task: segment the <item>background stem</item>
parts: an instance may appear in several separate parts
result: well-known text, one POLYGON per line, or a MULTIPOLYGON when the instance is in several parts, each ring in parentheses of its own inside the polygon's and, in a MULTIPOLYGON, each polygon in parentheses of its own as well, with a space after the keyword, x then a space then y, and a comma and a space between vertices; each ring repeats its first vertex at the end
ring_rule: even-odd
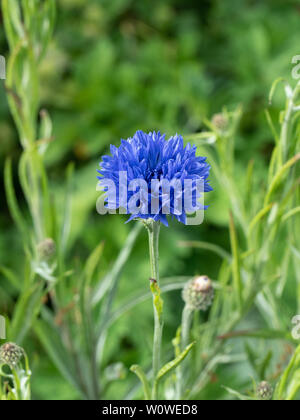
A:
MULTIPOLYGON (((181 332, 181 351, 182 351, 186 348, 189 343, 190 332, 191 326, 192 321, 193 311, 188 305, 185 305, 182 315, 181 332)), ((184 365, 184 360, 181 365, 177 367, 177 399, 181 399, 182 398, 183 390, 183 369, 182 369, 184 365)))
POLYGON ((182 327, 181 338, 182 336, 181 343, 181 349, 182 351, 186 348, 189 343, 190 332, 192 320, 193 310, 187 305, 185 305, 182 316, 182 327))

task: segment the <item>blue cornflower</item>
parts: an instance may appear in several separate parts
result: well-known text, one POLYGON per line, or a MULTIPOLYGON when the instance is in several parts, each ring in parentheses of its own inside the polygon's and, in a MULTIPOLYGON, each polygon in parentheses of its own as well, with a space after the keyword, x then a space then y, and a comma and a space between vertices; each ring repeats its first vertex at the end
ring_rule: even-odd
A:
POLYGON ((98 178, 100 186, 106 191, 106 208, 113 210, 124 208, 124 213, 131 215, 128 221, 138 218, 145 219, 153 219, 167 225, 167 214, 171 215, 181 222, 186 224, 187 213, 207 209, 199 200, 203 193, 212 190, 208 181, 210 166, 206 161, 205 157, 196 156, 196 146, 192 146, 188 143, 184 148, 183 137, 177 134, 168 140, 158 132, 145 133, 138 130, 133 137, 126 140, 122 140, 119 148, 111 145, 110 149, 111 155, 102 156, 98 178), (114 195, 110 190, 112 183, 115 187, 114 195))

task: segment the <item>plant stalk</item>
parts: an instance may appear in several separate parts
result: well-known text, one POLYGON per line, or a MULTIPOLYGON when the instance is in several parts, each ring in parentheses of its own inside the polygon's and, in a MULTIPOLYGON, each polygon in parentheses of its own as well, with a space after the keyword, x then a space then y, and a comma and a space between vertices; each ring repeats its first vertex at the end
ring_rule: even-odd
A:
MULTIPOLYGON (((180 347, 182 352, 185 349, 189 343, 190 331, 192 322, 193 314, 193 310, 187 305, 185 305, 185 306, 182 313, 181 334, 181 343, 180 347)), ((184 363, 183 361, 182 365, 178 366, 177 371, 177 399, 182 399, 182 396, 184 387, 184 383, 183 370, 184 363)))
POLYGON ((161 310, 162 308, 162 302, 160 297, 159 280, 159 241, 160 223, 153 220, 145 223, 148 231, 151 274, 151 289, 153 296, 154 324, 153 356, 153 385, 152 398, 157 400, 157 394, 156 377, 159 371, 160 367, 162 333, 163 327, 161 310))

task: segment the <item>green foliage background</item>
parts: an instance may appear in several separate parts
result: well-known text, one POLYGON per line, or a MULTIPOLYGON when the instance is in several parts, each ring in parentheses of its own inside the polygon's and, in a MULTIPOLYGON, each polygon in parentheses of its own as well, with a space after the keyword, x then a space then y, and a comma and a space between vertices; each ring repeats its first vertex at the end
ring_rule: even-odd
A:
MULTIPOLYGON (((60 0, 58 4, 54 36, 41 68, 41 104, 51 114, 54 130, 53 139, 45 157, 53 191, 58 200, 63 199, 62 182, 68 162, 75 161, 75 190, 73 199, 71 237, 68 252, 72 267, 77 267, 101 241, 105 242, 99 277, 111 267, 132 227, 124 223, 124 216, 98 216, 95 210, 96 192, 96 169, 101 156, 112 143, 117 145, 121 138, 129 138, 137 129, 162 131, 170 135, 177 132, 188 137, 204 128, 204 121, 225 107, 231 111, 241 104, 243 111, 237 135, 235 177, 238 182, 249 160, 255 160, 255 187, 260 190, 261 181, 265 179, 273 145, 273 137, 266 121, 264 110, 268 105, 268 94, 274 79, 281 75, 291 82, 292 56, 299 54, 299 28, 300 6, 298 1, 284 0, 201 0, 138 1, 134 0, 60 0)), ((206 200, 210 205, 203 226, 187 227, 175 223, 161 232, 161 277, 186 276, 205 273, 215 280, 221 263, 219 258, 204 250, 181 247, 177 242, 199 240, 215 243, 230 251, 228 229, 230 204, 212 174, 213 191, 206 200)), ((135 362, 150 363, 153 328, 151 302, 147 301, 125 315, 110 328, 104 358, 106 365, 122 361, 128 369, 135 362)), ((2 177, 5 156, 11 156, 16 163, 21 152, 15 128, 9 112, 4 85, 0 82, 0 230, 0 265, 12 267, 21 279, 24 272, 23 246, 7 208, 2 177)), ((59 374, 32 331, 24 343, 31 360, 33 397, 39 399, 75 399, 79 396, 59 374)), ((138 291, 148 291, 149 264, 146 232, 141 232, 122 275, 115 305, 119 305, 138 291)), ((222 385, 243 391, 251 387, 252 368, 246 358, 237 364, 219 368, 200 398, 229 398, 222 385)), ((180 322, 183 305, 179 292, 175 291, 165 296, 165 351, 170 350, 166 343, 170 343, 180 322)), ((282 342, 273 345, 263 340, 254 340, 261 357, 271 350, 275 356, 271 372, 276 373, 276 361, 289 357, 290 348, 282 342)), ((0 313, 12 315, 16 297, 6 286, 4 277, 0 277, 0 313)), ((297 313, 294 297, 294 283, 291 272, 281 309, 289 320, 297 313)), ((133 375, 129 372, 126 380, 119 380, 108 388, 107 397, 118 398, 126 392, 128 381, 134 383, 133 375)), ((263 328, 264 324, 254 308, 242 328, 263 328)), ((284 94, 275 96, 270 112, 274 120, 284 105, 284 94)), ((0 54, 7 55, 7 46, 2 26, 0 32, 0 54)), ((17 180, 17 167, 13 166, 19 199, 23 201, 21 190, 17 180)), ((242 350, 246 340, 240 339, 231 344, 242 350)), ((283 239, 279 254, 286 246, 283 239)), ((24 202, 23 211, 27 212, 24 202)))

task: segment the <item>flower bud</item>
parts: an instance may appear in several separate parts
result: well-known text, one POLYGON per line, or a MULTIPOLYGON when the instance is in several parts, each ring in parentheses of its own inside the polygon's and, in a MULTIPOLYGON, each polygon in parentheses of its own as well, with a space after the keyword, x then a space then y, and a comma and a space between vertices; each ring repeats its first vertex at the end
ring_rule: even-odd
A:
POLYGON ((212 123, 213 125, 218 131, 223 132, 227 129, 228 123, 228 119, 221 113, 217 113, 219 114, 215 114, 212 119, 212 123))
POLYGON ((273 391, 272 386, 266 381, 264 381, 260 383, 257 388, 257 397, 261 400, 271 400, 273 395, 273 391))
POLYGON ((13 343, 4 343, 0 348, 0 362, 8 365, 12 368, 16 366, 20 361, 22 357, 24 354, 24 350, 20 347, 13 343))
POLYGON ((47 238, 38 244, 38 245, 37 249, 39 257, 42 260, 48 260, 55 254, 56 250, 56 246, 54 241, 50 238, 47 238))
POLYGON ((211 306, 213 299, 214 295, 214 291, 212 283, 210 279, 206 276, 198 276, 192 280, 187 283, 183 290, 182 297, 185 302, 191 309, 196 310, 200 310, 205 311, 211 306))

